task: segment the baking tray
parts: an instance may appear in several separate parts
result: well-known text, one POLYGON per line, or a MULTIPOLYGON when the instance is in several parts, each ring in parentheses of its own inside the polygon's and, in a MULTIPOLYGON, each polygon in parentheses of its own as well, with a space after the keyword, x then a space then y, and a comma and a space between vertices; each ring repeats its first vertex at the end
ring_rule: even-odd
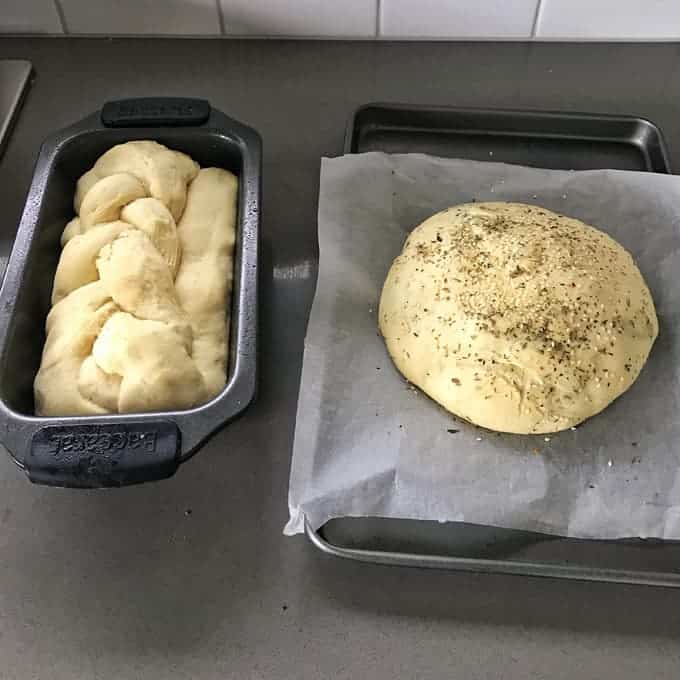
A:
POLYGON ((109 102, 99 111, 48 138, 40 149, 26 203, 0 292, 0 441, 33 482, 68 487, 120 486, 170 477, 207 437, 242 412, 252 400, 256 391, 257 347, 258 252, 261 168, 261 141, 257 132, 214 109, 205 100, 178 98, 143 98, 109 102), (226 388, 209 403, 189 410, 122 415, 52 418, 34 416, 33 381, 40 363, 53 279, 61 249, 60 236, 66 222, 73 216, 72 200, 76 181, 110 146, 134 139, 152 139, 190 155, 203 166, 217 166, 230 170, 240 177, 231 311, 229 368, 226 388))
MULTIPOLYGON (((663 136, 655 124, 640 118, 573 113, 421 107, 393 104, 371 104, 360 108, 348 123, 344 152, 426 153, 441 156, 495 161, 547 168, 579 170, 605 168, 670 173, 670 166, 663 136)), ((613 541, 585 540, 464 523, 350 517, 331 520, 315 532, 307 524, 306 535, 317 548, 330 555, 371 563, 478 572, 488 572, 651 585, 680 586, 680 542, 651 539, 628 539, 613 541)))
POLYGON ((658 127, 649 121, 636 117, 542 111, 427 107, 393 104, 369 104, 358 109, 348 124, 345 140, 345 153, 380 151, 388 153, 419 153, 481 161, 492 161, 563 170, 585 170, 605 168, 670 173, 670 162, 663 137, 658 127))

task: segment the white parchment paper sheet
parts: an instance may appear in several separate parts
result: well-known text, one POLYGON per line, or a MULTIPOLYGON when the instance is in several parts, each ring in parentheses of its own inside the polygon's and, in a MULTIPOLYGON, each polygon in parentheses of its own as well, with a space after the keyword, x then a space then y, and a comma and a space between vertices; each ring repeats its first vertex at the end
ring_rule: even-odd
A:
POLYGON ((303 531, 305 516, 314 529, 337 516, 363 516, 462 521, 581 537, 612 538, 634 536, 680 539, 680 418, 677 411, 680 392, 680 345, 678 317, 680 310, 680 177, 610 170, 569 172, 406 154, 367 153, 322 160, 318 220, 320 252, 318 284, 307 331, 289 491, 290 520, 284 531, 290 534, 303 531), (393 366, 377 329, 377 306, 384 277, 410 230, 436 211, 474 199, 516 201, 536 204, 580 219, 607 232, 632 253, 654 296, 661 331, 647 364, 634 386, 603 412, 575 429, 548 437, 497 434, 457 420, 423 394, 408 385, 393 366))

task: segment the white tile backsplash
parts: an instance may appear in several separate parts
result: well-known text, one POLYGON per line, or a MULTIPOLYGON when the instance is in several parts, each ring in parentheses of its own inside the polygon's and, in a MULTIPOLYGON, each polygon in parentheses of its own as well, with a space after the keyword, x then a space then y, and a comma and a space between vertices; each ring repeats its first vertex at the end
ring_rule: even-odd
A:
POLYGON ((536 13, 538 0, 418 0, 381 0, 380 35, 386 38, 400 38, 415 39, 419 38, 446 39, 451 37, 462 38, 506 38, 517 39, 530 37, 536 13))
POLYGON ((108 35, 131 34, 141 35, 150 34, 175 35, 215 35, 220 33, 218 8, 214 0, 59 0, 63 9, 67 32, 78 34, 104 34, 108 35))
POLYGON ((58 12, 53 0, 0 0, 0 33, 10 33, 49 34, 62 33, 62 28, 58 12))
POLYGON ((537 23, 536 38, 541 39, 626 40, 672 40, 680 38, 680 0, 543 0, 537 23))
POLYGON ((480 39, 485 40, 680 40, 680 0, 0 0, 0 33, 61 33, 111 35, 201 35, 305 37, 458 40, 480 39))
POLYGON ((268 36, 340 37, 372 38, 376 35, 377 0, 220 0, 225 33, 229 35, 268 36))

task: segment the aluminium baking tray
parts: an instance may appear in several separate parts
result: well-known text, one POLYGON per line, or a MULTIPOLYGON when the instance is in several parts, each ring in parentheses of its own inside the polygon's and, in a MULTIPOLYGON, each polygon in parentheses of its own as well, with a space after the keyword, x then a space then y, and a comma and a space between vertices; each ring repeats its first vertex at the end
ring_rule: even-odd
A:
POLYGON ((261 185, 261 141, 257 132, 212 108, 206 100, 181 98, 142 98, 109 102, 95 113, 48 138, 40 149, 26 203, 0 291, 0 441, 33 482, 65 487, 97 487, 120 486, 170 477, 198 448, 204 440, 244 410, 252 400, 256 391, 259 217, 261 185), (91 167, 99 156, 113 145, 135 139, 152 139, 190 155, 203 166, 218 166, 234 172, 239 178, 239 187, 230 330, 230 350, 227 386, 212 401, 190 410, 122 415, 70 417, 35 417, 32 384, 40 363, 53 279, 60 254, 60 236, 66 222, 73 216, 72 200, 77 178, 91 167))
MULTIPOLYGON (((371 104, 360 108, 348 123, 344 152, 426 153, 441 156, 495 161, 540 167, 578 170, 604 168, 670 173, 670 165, 663 136, 653 122, 633 117, 551 112, 432 107, 392 104, 371 104)), ((628 539, 613 541, 585 540, 465 523, 350 517, 331 520, 315 532, 307 524, 306 535, 317 548, 330 555, 371 563, 478 572, 512 574, 651 585, 680 586, 680 542, 651 539, 628 539)))

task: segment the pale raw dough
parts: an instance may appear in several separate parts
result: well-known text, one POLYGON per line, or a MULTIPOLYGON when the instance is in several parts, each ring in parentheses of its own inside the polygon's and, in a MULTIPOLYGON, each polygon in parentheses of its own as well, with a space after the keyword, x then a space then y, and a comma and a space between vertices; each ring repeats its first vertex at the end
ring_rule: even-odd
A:
POLYGON ((208 168, 200 171, 190 188, 184 213, 178 224, 178 233, 182 254, 182 265, 175 281, 175 286, 179 302, 189 317, 193 332, 193 357, 211 394, 217 393, 225 383, 227 366, 228 326, 225 322, 225 297, 231 289, 233 276, 233 253, 235 241, 235 230, 226 226, 235 222, 234 210, 238 190, 237 177, 218 168, 208 168), (214 200, 219 195, 222 200, 214 200))
POLYGON ((228 344, 229 302, 232 284, 238 181, 232 173, 218 168, 201 169, 190 157, 150 141, 133 141, 111 148, 78 182, 75 201, 77 216, 66 225, 61 239, 63 248, 56 274, 41 366, 35 380, 35 402, 37 415, 54 416, 139 412, 191 408, 216 396, 225 387, 228 344))
POLYGON ((497 202, 458 205, 435 215, 413 230, 387 276, 380 299, 379 324, 389 352, 397 368, 410 381, 451 412, 475 424, 495 430, 514 433, 547 433, 566 429, 598 413, 632 385, 646 361, 658 333, 658 324, 652 296, 630 254, 606 234, 577 220, 530 205, 497 202))
POLYGON ((183 212, 186 197, 187 185, 197 174, 199 167, 188 155, 170 149, 154 141, 132 141, 113 147, 101 156, 90 171, 86 173, 78 180, 74 201, 75 210, 83 220, 82 205, 90 192, 98 183, 112 175, 121 174, 133 175, 143 186, 146 194, 161 201, 168 209, 177 221, 183 212))

